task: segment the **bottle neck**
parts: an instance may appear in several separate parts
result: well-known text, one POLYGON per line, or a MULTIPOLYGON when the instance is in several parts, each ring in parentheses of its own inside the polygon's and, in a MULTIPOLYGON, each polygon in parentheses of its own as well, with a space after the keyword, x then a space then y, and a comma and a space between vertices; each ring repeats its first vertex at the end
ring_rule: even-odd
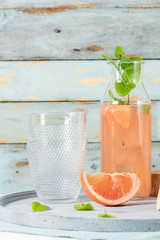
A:
POLYGON ((110 81, 115 83, 117 81, 122 81, 127 84, 132 83, 137 84, 142 82, 143 78, 143 74, 144 62, 136 62, 138 61, 132 62, 124 62, 124 63, 119 61, 115 61, 114 64, 110 63, 109 62, 110 77, 110 81))

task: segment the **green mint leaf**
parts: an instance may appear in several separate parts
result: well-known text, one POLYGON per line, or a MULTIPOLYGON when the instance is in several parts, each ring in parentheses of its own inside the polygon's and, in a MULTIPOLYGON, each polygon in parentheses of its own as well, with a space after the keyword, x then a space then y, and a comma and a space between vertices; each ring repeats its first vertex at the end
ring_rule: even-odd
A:
POLYGON ((115 96, 114 98, 113 94, 111 90, 108 90, 108 93, 110 97, 114 100, 115 100, 115 96))
POLYGON ((39 202, 32 202, 32 208, 33 212, 37 211, 41 211, 50 209, 48 206, 40 204, 39 202))
POLYGON ((119 96, 123 96, 123 97, 127 95, 131 92, 131 90, 135 88, 137 86, 133 83, 130 83, 126 84, 123 80, 117 80, 115 83, 115 88, 119 96))
POLYGON ((122 76, 126 83, 135 83, 136 84, 140 79, 141 73, 141 69, 140 69, 137 71, 133 69, 134 70, 126 70, 128 71, 124 70, 122 76))
POLYGON ((117 101, 119 105, 125 105, 125 102, 120 99, 117 98, 113 96, 113 94, 111 90, 108 90, 108 92, 109 96, 114 100, 112 101, 117 101))
POLYGON ((122 76, 125 81, 125 82, 130 83, 138 83, 140 79, 141 75, 141 63, 136 63, 136 65, 135 63, 133 67, 130 63, 130 67, 129 65, 124 67, 125 71, 124 69, 122 76))
POLYGON ((127 62, 129 63, 121 63, 121 68, 126 71, 130 70, 134 70, 134 64, 132 63, 127 62))
POLYGON ((117 46, 115 49, 115 53, 114 51, 115 55, 115 57, 120 60, 121 59, 123 58, 124 54, 123 48, 121 46, 117 46))
POLYGON ((143 61, 143 58, 138 56, 134 57, 126 58, 122 58, 121 60, 126 62, 127 61, 131 62, 132 61, 143 61))
POLYGON ((126 83, 130 83, 133 82, 133 71, 127 70, 129 71, 125 71, 124 69, 122 76, 123 76, 123 80, 124 78, 126 83))
POLYGON ((130 57, 130 60, 133 61, 143 61, 143 58, 141 57, 137 56, 135 57, 130 57))
POLYGON ((116 218, 114 216, 110 215, 108 215, 105 211, 104 214, 99 214, 98 217, 101 218, 116 218))
POLYGON ((130 68, 131 70, 133 65, 130 65, 131 63, 130 64, 131 60, 130 58, 122 58, 121 63, 121 67, 123 70, 127 70, 128 67, 128 71, 130 68))
POLYGON ((76 210, 85 211, 95 210, 94 209, 93 207, 90 203, 82 204, 80 201, 79 204, 75 204, 74 207, 76 210))
MULTIPOLYGON (((130 63, 130 61, 141 61, 144 59, 138 56, 136 57, 124 58, 122 59, 121 68, 126 71, 127 71, 128 78, 129 77, 130 79, 130 80, 128 79, 127 82, 133 82, 133 80, 136 84, 140 79, 141 73, 141 63, 137 64, 139 63, 133 64, 135 63, 130 63), (128 72, 129 70, 130 72, 129 74, 128 72), (124 63, 122 62, 125 61, 124 63)), ((123 74, 124 78, 126 77, 124 75, 127 74, 125 73, 123 74)))
POLYGON ((131 61, 130 58, 122 58, 121 61, 124 62, 122 61, 126 62, 126 61, 130 62, 131 61))
POLYGON ((144 104, 142 104, 141 107, 141 111, 147 114, 151 113, 150 112, 150 105, 144 104))
POLYGON ((141 75, 141 63, 136 63, 135 66, 133 76, 133 81, 136 83, 138 83, 140 79, 141 75))

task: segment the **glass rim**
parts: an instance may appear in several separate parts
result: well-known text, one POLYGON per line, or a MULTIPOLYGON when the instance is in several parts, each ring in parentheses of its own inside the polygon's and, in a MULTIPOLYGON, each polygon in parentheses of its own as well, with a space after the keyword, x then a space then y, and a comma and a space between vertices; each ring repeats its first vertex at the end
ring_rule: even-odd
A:
POLYGON ((51 116, 54 115, 52 116, 56 115, 54 116, 59 115, 74 114, 75 115, 82 114, 82 115, 86 114, 86 111, 73 111, 69 112, 67 111, 65 112, 34 112, 28 113, 28 116, 33 116, 37 115, 44 116, 49 116, 49 115, 51 116))
MULTIPOLYGON (((129 61, 123 60, 125 61, 121 60, 111 60, 115 63, 132 63, 143 64, 146 62, 143 60, 129 61)), ((108 64, 114 64, 112 62, 108 61, 108 64)))

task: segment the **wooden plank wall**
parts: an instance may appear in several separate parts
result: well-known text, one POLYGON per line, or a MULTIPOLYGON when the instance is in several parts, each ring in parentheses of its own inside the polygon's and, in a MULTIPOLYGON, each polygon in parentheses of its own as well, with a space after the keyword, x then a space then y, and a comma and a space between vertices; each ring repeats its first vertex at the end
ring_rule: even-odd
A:
POLYGON ((85 0, 40 0, 0 0, 0 103, 0 165, 0 193, 6 193, 31 189, 32 185, 29 172, 26 147, 27 135, 27 116, 29 112, 42 111, 87 110, 88 119, 88 159, 87 168, 89 172, 99 172, 100 150, 99 112, 100 100, 110 79, 106 62, 101 57, 102 53, 112 57, 115 46, 120 45, 125 49, 126 55, 141 55, 145 60, 144 83, 151 99, 153 112, 152 121, 152 170, 160 170, 160 40, 160 0, 154 0, 101 0, 97 1, 85 0))

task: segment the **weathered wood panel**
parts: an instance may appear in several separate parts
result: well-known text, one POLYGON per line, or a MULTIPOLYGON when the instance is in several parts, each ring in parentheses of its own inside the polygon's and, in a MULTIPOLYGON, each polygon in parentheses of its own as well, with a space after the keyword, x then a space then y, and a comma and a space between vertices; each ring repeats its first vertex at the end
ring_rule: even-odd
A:
MULTIPOLYGON (((100 100, 104 93, 107 85, 110 79, 107 61, 40 61, 6 62, 2 61, 0 64, 0 101, 38 101, 77 100, 100 100)), ((155 99, 160 99, 159 88, 160 90, 160 60, 150 60, 146 61, 145 60, 144 75, 143 79, 150 98, 155 99)))
MULTIPOLYGON (((0 166, 1 164, 0 173, 0 193, 8 193, 33 189, 32 183, 31 181, 29 168, 27 156, 26 144, 1 144, 0 147, 0 166)), ((97 169, 99 164, 100 156, 99 144, 88 144, 87 160, 87 169, 91 174, 91 172, 95 172, 97 169)))
POLYGON ((0 166, 1 164, 0 173, 0 193, 8 193, 16 191, 21 191, 22 189, 26 190, 33 189, 32 185, 31 180, 29 176, 30 172, 29 171, 28 165, 24 165, 27 161, 27 156, 26 145, 24 144, 19 144, 11 145, 13 144, 6 145, 8 144, 4 144, 0 145, 0 166))
POLYGON ((0 3, 0 7, 4 9, 13 8, 42 8, 58 6, 60 8, 68 7, 72 5, 75 6, 79 5, 77 6, 83 7, 83 5, 96 3, 96 7, 113 7, 118 8, 116 7, 139 8, 155 8, 160 7, 160 2, 157 0, 148 0, 146 3, 146 0, 135 0, 131 2, 130 0, 125 0, 121 1, 117 0, 100 0, 96 1, 90 0, 60 0, 62 1, 56 0, 20 0, 22 1, 16 0, 1 0, 0 3))
MULTIPOLYGON (((1 164, 0 173, 0 194, 4 193, 8 193, 27 190, 33 189, 32 183, 31 181, 29 168, 28 161, 27 157, 26 144, 1 144, 0 147, 0 166, 1 164)), ((93 173, 101 171, 100 170, 100 145, 101 144, 98 143, 94 144, 88 144, 87 163, 87 164, 86 168, 89 173, 93 173)), ((156 143, 152 144, 152 169, 153 171, 160 170, 160 143, 156 143)))
POLYGON ((113 0, 100 0, 96 1, 90 0, 80 0, 82 1, 76 0, 61 0, 59 3, 59 0, 34 0, 25 0, 21 1, 17 0, 11 1, 13 0, 1 0, 0 3, 0 8, 4 9, 13 8, 41 8, 54 7, 56 6, 60 8, 68 8, 72 5, 73 7, 78 5, 80 7, 87 7, 82 5, 94 4, 92 3, 96 4, 95 7, 104 7, 108 8, 113 7, 118 8, 116 7, 133 8, 156 8, 160 7, 160 2, 157 0, 148 0, 146 3, 146 0, 135 0, 131 2, 130 0, 125 0, 121 1, 117 0, 111 1, 113 0))
POLYGON ((78 110, 79 111, 83 111, 83 110, 87 111, 88 131, 88 140, 91 141, 95 141, 99 140, 99 113, 98 115, 100 103, 85 103, 73 102, 69 103, 65 102, 51 102, 47 103, 41 102, 43 103, 1 103, 0 106, 0 110, 1 114, 0 123, 1 128, 0 129, 0 143, 6 142, 11 143, 22 142, 26 142, 27 136, 27 121, 28 113, 33 112, 55 112, 74 111, 78 110))
MULTIPOLYGON (((66 0, 59 1, 55 0, 51 0, 43 1, 45 0, 37 1, 38 0, 30 1, 18 1, 13 3, 12 1, 8 0, 9 1, 4 1, 2 0, 0 3, 0 7, 3 9, 8 9, 13 8, 17 9, 22 8, 30 8, 31 10, 37 8, 41 8, 46 9, 47 7, 48 11, 54 8, 56 12, 65 11, 70 9, 81 8, 85 8, 94 7, 103 6, 103 2, 104 1, 100 0, 99 3, 94 2, 91 0, 87 0, 89 1, 84 0, 78 1, 79 0, 72 1, 66 0)), ((113 7, 113 4, 112 5, 113 7)))
POLYGON ((0 10, 0 60, 15 60, 52 59, 100 59, 102 54, 106 54, 112 58, 115 46, 120 45, 125 48, 125 53, 139 55, 145 58, 159 58, 160 54, 159 42, 160 32, 160 8, 137 8, 131 9, 127 7, 125 8, 111 8, 100 8, 96 9, 94 4, 90 7, 83 7, 68 8, 67 11, 57 11, 54 9, 43 9, 39 8, 35 9, 16 9, 0 10))
MULTIPOLYGON (((21 143, 26 142, 27 138, 27 121, 28 113, 33 112, 55 112, 74 111, 78 110, 81 111, 85 110, 87 113, 87 122, 88 142, 100 142, 100 103, 86 102, 82 103, 76 102, 57 102, 59 103, 53 102, 41 103, 1 103, 0 106, 1 117, 0 120, 0 143, 21 143)), ((157 102, 153 102, 152 109, 152 140, 156 141, 160 141, 160 130, 159 126, 160 120, 160 101, 155 101, 157 102)))
POLYGON ((153 102, 152 107, 152 140, 157 141, 159 141, 160 139, 160 102, 153 102))

